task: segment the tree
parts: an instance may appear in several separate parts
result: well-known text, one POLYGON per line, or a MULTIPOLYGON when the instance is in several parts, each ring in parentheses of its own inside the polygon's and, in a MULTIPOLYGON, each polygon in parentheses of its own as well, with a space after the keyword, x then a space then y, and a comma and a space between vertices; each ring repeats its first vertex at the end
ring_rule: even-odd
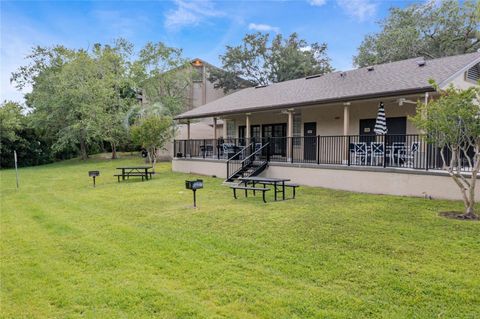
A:
POLYGON ((270 34, 255 33, 246 35, 243 39, 243 43, 237 46, 227 46, 225 54, 220 56, 222 63, 222 69, 211 69, 209 79, 218 88, 222 88, 226 92, 248 86, 264 85, 303 77, 315 74, 323 74, 331 72, 333 69, 330 64, 330 60, 327 55, 327 45, 316 43, 309 44, 306 40, 300 39, 296 33, 292 33, 287 39, 280 34, 276 35, 270 42, 270 34))
POLYGON ((137 124, 133 125, 131 129, 132 138, 134 142, 143 147, 148 151, 148 158, 154 169, 155 167, 157 156, 157 151, 164 148, 165 144, 173 138, 172 118, 167 116, 154 115, 150 115, 139 120, 137 124))
POLYGON ((104 87, 103 94, 98 97, 103 108, 101 128, 101 137, 110 144, 112 152, 112 159, 117 158, 117 146, 129 137, 123 123, 124 119, 131 106, 137 104, 136 92, 134 91, 135 84, 131 76, 130 64, 129 60, 133 51, 133 45, 125 40, 117 39, 114 46, 107 45, 95 44, 92 54, 97 66, 101 80, 99 84, 104 87))
POLYGON ((367 35, 358 49, 358 54, 354 58, 354 64, 360 67, 376 64, 391 62, 421 56, 428 58, 436 58, 478 51, 480 47, 480 3, 468 0, 463 2, 454 0, 446 0, 441 2, 431 1, 420 4, 414 4, 403 9, 399 8, 391 8, 389 16, 379 23, 381 29, 379 33, 367 35))
POLYGON ((118 39, 111 45, 96 44, 89 50, 74 50, 59 46, 49 48, 35 47, 27 58, 29 63, 13 73, 11 79, 20 89, 28 85, 32 85, 32 92, 26 95, 26 103, 32 110, 32 122, 35 128, 51 141, 53 151, 58 154, 77 148, 83 159, 87 159, 90 148, 108 141, 112 150, 112 158, 116 158, 116 150, 121 141, 128 139, 128 130, 123 124, 126 118, 131 118, 130 109, 138 109, 138 105, 145 109, 162 108, 161 114, 172 117, 184 110, 186 103, 186 89, 191 82, 190 66, 187 60, 182 58, 180 49, 167 47, 162 43, 149 43, 136 54, 131 43, 123 39, 118 39), (143 94, 144 100, 139 104, 138 94, 143 94))
POLYGON ((37 134, 36 130, 32 128, 29 114, 25 114, 25 109, 19 104, 15 102, 5 101, 0 107, 0 167, 13 167, 14 162, 13 151, 17 152, 18 166, 26 166, 37 165, 51 162, 53 159, 49 151, 50 145, 37 134))
POLYGON ((417 127, 427 133, 427 140, 440 148, 440 152, 444 168, 452 178, 461 191, 465 208, 464 213, 461 217, 467 219, 474 219, 478 216, 474 213, 475 197, 475 188, 478 174, 480 169, 480 87, 472 87, 462 90, 451 86, 441 91, 432 80, 431 84, 440 92, 440 97, 425 104, 420 103, 417 109, 417 113, 413 119, 417 127), (467 166, 471 177, 466 176, 462 170, 462 166, 467 166))
POLYGON ((188 60, 182 57, 182 50, 170 47, 161 42, 155 43, 148 42, 140 51, 138 60, 135 61, 133 67, 135 82, 141 90, 147 108, 154 105, 161 106, 164 110, 165 114, 172 117, 184 111, 187 103, 186 98, 187 89, 191 83, 192 77, 192 68, 188 60))
POLYGON ((0 153, 3 149, 2 148, 3 143, 8 142, 12 143, 18 141, 19 137, 16 132, 21 129, 22 125, 22 116, 23 107, 19 104, 15 102, 9 101, 4 101, 0 107, 0 139, 2 143, 0 145, 0 153))
POLYGON ((35 77, 32 92, 25 95, 27 104, 32 107, 35 127, 43 128, 47 135, 52 137, 55 141, 52 147, 55 152, 60 152, 74 145, 78 145, 82 159, 86 159, 88 155, 88 145, 100 139, 102 109, 101 100, 105 89, 101 84, 94 61, 85 51, 69 51, 69 56, 65 58, 65 63, 60 67, 50 65, 35 77))
POLYGON ((27 66, 23 66, 16 72, 12 74, 12 81, 16 83, 18 88, 22 88, 27 85, 32 85, 32 92, 26 95, 26 102, 31 107, 33 123, 45 136, 50 138, 54 141, 52 145, 54 152, 59 153, 72 148, 78 148, 83 159, 88 158, 88 146, 103 141, 108 141, 112 148, 112 158, 116 158, 116 145, 127 135, 122 123, 123 119, 131 104, 136 102, 135 93, 130 75, 130 64, 129 59, 132 52, 132 45, 124 40, 120 39, 115 41, 114 46, 95 44, 91 51, 81 50, 71 50, 58 45, 52 48, 35 47, 27 58, 30 62, 27 66))

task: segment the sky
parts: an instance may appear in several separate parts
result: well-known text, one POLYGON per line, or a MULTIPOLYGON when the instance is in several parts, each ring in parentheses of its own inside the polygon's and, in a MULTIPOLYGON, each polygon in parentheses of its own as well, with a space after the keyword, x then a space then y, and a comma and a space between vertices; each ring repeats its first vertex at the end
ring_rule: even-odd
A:
POLYGON ((185 57, 202 59, 220 67, 219 55, 225 52, 225 45, 238 45, 246 33, 258 31, 287 35, 296 32, 309 42, 327 43, 329 56, 334 69, 345 70, 353 68, 352 58, 365 35, 379 31, 378 22, 387 16, 389 7, 405 7, 414 1, 363 0, 225 1, 202 0, 196 1, 179 0, 167 1, 0 1, 0 101, 9 100, 22 102, 24 93, 17 90, 9 81, 11 73, 28 62, 25 58, 33 46, 50 46, 61 44, 71 48, 88 48, 97 43, 110 43, 115 39, 121 37, 128 39, 139 49, 147 42, 163 42, 170 46, 183 48, 185 57))

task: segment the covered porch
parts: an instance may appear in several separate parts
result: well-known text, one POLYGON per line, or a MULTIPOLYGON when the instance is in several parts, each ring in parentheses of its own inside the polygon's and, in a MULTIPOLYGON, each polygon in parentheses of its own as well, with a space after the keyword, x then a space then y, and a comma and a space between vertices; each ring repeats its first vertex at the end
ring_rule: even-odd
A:
POLYGON ((174 141, 174 153, 176 158, 186 158, 227 160, 241 160, 262 147, 262 151, 257 157, 268 157, 268 161, 296 164, 359 166, 391 167, 428 170, 441 168, 440 149, 435 145, 429 144, 409 119, 409 117, 415 115, 417 102, 431 98, 427 92, 422 94, 388 97, 374 99, 272 110, 239 114, 227 114, 221 117, 224 123, 222 135, 218 137, 215 125, 218 118, 214 118, 214 139, 188 139, 174 141), (384 135, 377 135, 374 131, 375 122, 380 101, 384 104, 388 132, 384 135))

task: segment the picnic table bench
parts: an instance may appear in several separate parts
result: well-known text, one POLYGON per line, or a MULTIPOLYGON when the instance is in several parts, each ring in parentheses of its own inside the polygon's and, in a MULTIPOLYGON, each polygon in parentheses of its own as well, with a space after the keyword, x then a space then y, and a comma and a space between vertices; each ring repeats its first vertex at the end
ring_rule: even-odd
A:
POLYGON ((121 173, 115 174, 113 175, 118 178, 118 182, 120 182, 120 177, 123 180, 127 179, 131 176, 137 177, 141 177, 143 182, 144 179, 147 180, 152 178, 152 174, 154 174, 154 172, 150 171, 148 171, 154 167, 151 166, 129 166, 125 167, 118 167, 115 169, 120 170, 121 170, 121 173))
POLYGON ((255 195, 255 191, 261 191, 262 193, 262 197, 264 202, 266 203, 265 194, 265 192, 270 190, 270 189, 265 187, 261 188, 257 187, 252 187, 237 185, 233 186, 230 186, 230 187, 233 191, 234 198, 237 199, 236 191, 237 189, 244 190, 245 192, 245 197, 248 197, 248 191, 250 190, 254 192, 254 196, 255 195))
POLYGON ((271 189, 267 188, 266 189, 266 185, 273 185, 275 202, 278 200, 278 194, 282 193, 282 200, 285 200, 285 188, 293 188, 293 199, 296 195, 296 188, 301 185, 286 182, 290 181, 289 179, 281 178, 272 178, 253 176, 255 177, 248 177, 238 178, 242 182, 236 186, 231 186, 234 192, 234 196, 236 199, 236 189, 241 189, 245 190, 245 195, 247 198, 247 191, 252 189, 254 196, 256 191, 262 191, 263 199, 265 203, 265 192, 271 189), (263 188, 255 186, 258 184, 263 185, 263 188), (243 186, 241 185, 243 182, 243 186), (248 185, 251 184, 251 186, 248 185))

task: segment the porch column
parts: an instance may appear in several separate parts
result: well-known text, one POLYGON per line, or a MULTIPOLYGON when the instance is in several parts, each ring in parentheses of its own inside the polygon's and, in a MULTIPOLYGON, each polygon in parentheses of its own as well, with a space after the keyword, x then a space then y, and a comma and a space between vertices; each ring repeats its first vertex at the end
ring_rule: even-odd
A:
POLYGON ((348 103, 344 103, 344 117, 343 130, 343 134, 344 136, 349 135, 349 112, 350 114, 349 109, 350 103, 346 102, 348 103))
POLYGON ((228 136, 227 135, 227 130, 228 122, 227 124, 228 120, 224 118, 223 119, 223 125, 222 129, 223 139, 225 139, 226 140, 228 136))
POLYGON ((190 120, 187 120, 187 140, 190 140, 190 120))
POLYGON ((288 109, 287 112, 288 117, 287 122, 287 144, 286 142, 287 148, 287 160, 288 162, 292 162, 293 154, 292 155, 293 149, 293 109, 288 109))
POLYGON ((248 140, 249 142, 250 136, 250 117, 251 113, 246 113, 246 122, 245 135, 246 143, 246 145, 248 140))
MULTIPOLYGON (((346 136, 349 135, 350 117, 349 119, 350 107, 350 102, 343 103, 344 107, 344 116, 343 131, 343 135, 346 136)), ((348 140, 345 136, 344 140, 344 149, 343 164, 347 164, 349 162, 349 158, 350 154, 349 149, 350 146, 348 142, 348 140)))
POLYGON ((217 119, 215 116, 213 119, 213 129, 214 133, 213 136, 214 140, 217 140, 217 119))

